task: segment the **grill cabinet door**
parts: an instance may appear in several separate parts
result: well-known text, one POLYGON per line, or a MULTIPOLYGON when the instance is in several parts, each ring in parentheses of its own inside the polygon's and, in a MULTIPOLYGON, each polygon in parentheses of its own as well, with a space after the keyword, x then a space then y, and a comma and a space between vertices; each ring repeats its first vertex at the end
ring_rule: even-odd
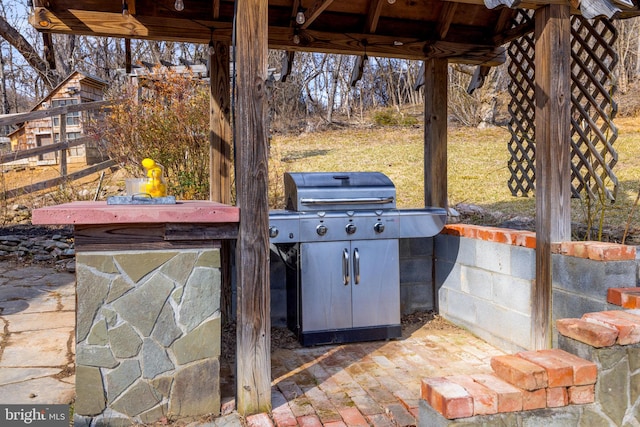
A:
POLYGON ((399 274, 399 244, 397 239, 384 239, 382 240, 369 240, 353 241, 351 245, 352 259, 355 263, 359 257, 359 281, 354 272, 352 279, 352 302, 353 328, 388 325, 400 325, 400 297, 399 274))
POLYGON ((340 241, 336 242, 324 242, 302 243, 300 248, 301 280, 300 285, 301 289, 301 304, 302 332, 352 328, 351 293, 351 283, 344 284, 344 273, 343 269, 345 249, 349 258, 351 253, 348 241, 340 241))

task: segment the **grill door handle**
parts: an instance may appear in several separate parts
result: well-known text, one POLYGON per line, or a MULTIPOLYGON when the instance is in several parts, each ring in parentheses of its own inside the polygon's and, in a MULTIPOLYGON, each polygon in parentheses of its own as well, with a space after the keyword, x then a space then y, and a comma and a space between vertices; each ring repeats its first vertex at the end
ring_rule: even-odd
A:
POLYGON ((357 248, 355 248, 353 254, 354 257, 353 262, 353 267, 354 281, 357 286, 360 282, 360 259, 359 252, 357 248))
POLYGON ((355 197, 353 198, 301 198, 300 203, 304 205, 315 205, 338 204, 348 205, 353 204, 385 204, 394 202, 394 197, 355 197))
POLYGON ((343 272, 343 283, 345 286, 349 285, 350 279, 350 273, 349 258, 350 258, 348 249, 345 248, 343 251, 343 258, 342 262, 343 272))

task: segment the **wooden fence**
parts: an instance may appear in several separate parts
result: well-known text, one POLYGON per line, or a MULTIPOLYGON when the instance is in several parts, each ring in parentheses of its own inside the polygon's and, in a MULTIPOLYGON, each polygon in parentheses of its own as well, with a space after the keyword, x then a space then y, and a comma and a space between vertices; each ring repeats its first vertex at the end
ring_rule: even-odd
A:
MULTIPOLYGON (((116 162, 109 160, 104 161, 72 173, 67 173, 67 150, 72 147, 84 145, 93 141, 92 137, 84 136, 83 137, 71 140, 67 140, 31 149, 14 151, 0 155, 0 164, 3 165, 20 160, 55 152, 59 153, 60 176, 33 184, 0 192, 0 199, 7 200, 18 196, 53 187, 82 178, 105 169, 115 166, 116 162)), ((59 116, 60 129, 58 134, 66 136, 66 114, 74 112, 96 110, 109 105, 109 101, 97 101, 70 105, 23 113, 0 115, 0 127, 12 125, 49 117, 59 116)))

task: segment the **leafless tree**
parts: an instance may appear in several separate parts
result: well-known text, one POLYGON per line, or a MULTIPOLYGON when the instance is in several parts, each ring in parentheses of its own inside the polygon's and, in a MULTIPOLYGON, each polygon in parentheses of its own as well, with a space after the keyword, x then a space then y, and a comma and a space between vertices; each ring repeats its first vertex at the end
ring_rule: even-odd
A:
POLYGON ((640 72, 640 18, 633 18, 635 19, 622 20, 616 21, 616 27, 618 31, 618 37, 615 46, 615 48, 619 56, 619 63, 617 71, 617 78, 618 88, 622 93, 626 93, 629 87, 629 83, 637 79, 640 72))

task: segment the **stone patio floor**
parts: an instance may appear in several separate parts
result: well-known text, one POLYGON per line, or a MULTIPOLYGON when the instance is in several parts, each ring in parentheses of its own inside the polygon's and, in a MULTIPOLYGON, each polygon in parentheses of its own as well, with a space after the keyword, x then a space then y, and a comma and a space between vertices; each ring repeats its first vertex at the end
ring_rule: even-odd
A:
MULTIPOLYGON (((430 376, 490 372, 489 360, 492 356, 504 353, 472 335, 441 320, 426 323, 414 322, 404 327, 402 339, 397 340, 302 348, 293 341, 272 350, 272 413, 255 415, 243 419, 234 410, 235 388, 232 365, 221 363, 221 389, 224 415, 208 422, 190 422, 189 427, 234 426, 408 426, 417 424, 421 379, 430 376)), ((71 403, 75 392, 74 361, 75 277, 73 273, 59 272, 50 267, 37 265, 26 266, 4 261, 0 265, 0 404, 49 403, 71 403)))

